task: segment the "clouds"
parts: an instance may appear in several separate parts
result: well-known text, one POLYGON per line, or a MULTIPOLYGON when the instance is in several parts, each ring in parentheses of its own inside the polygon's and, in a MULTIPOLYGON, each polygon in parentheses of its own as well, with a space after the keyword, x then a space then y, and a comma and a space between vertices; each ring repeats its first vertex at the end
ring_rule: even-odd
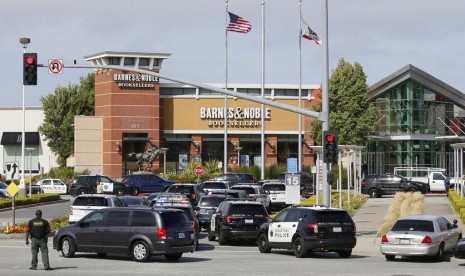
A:
MULTIPOLYGON (((44 0, 39 1, 19 0, 2 5, 0 12, 0 21, 4 27, 0 29, 0 83, 2 87, 0 98, 2 106, 21 106, 22 74, 20 37, 26 36, 32 39, 27 51, 38 53, 40 63, 47 63, 48 59, 59 58, 64 60, 65 65, 77 60, 78 64, 88 64, 81 58, 86 55, 108 50, 173 53, 171 57, 163 63, 162 74, 197 82, 222 83, 225 79, 225 2, 220 0, 135 0, 131 1, 113 0, 84 0, 76 1, 44 0)), ((462 76, 463 66, 463 48, 465 37, 464 22, 465 1, 459 0, 440 1, 434 0, 377 0, 329 0, 329 41, 330 71, 334 68, 340 58, 360 63, 368 77, 368 83, 372 84, 410 63, 440 79, 461 91, 465 91, 465 81, 462 76)), ((291 0, 267 0, 265 6, 265 65, 266 83, 298 83, 298 61, 299 2, 291 0)), ((229 10, 252 22, 252 30, 248 35, 228 33, 228 82, 261 83, 261 0, 228 0, 229 10)), ((40 68, 38 87, 27 87, 26 105, 39 105, 40 96, 52 92, 57 85, 65 86, 69 83, 78 83, 80 77, 85 75, 90 71, 65 68, 64 74, 58 76, 48 75, 46 68, 40 68)), ((303 83, 321 84, 322 47, 304 40, 302 46, 302 61, 303 83)), ((302 14, 312 29, 322 36, 322 1, 302 0, 302 14)))

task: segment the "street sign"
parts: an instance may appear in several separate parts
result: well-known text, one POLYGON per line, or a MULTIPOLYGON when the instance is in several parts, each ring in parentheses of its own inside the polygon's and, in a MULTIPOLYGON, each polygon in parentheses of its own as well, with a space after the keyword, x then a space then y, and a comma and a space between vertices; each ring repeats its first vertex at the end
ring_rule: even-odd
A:
POLYGON ((297 173, 297 158, 288 158, 287 161, 287 172, 290 173, 297 173))
POLYGON ((296 204, 300 203, 300 174, 296 174, 286 173, 285 176, 285 188, 286 204, 296 204))
POLYGON ((13 182, 10 184, 9 184, 6 190, 11 197, 13 197, 19 192, 20 188, 13 182))
POLYGON ((195 175, 199 176, 203 174, 203 167, 201 166, 196 166, 194 170, 195 175))
POLYGON ((6 162, 5 165, 6 173, 6 177, 5 175, 6 180, 18 180, 19 178, 19 162, 6 162))
POLYGON ((63 61, 59 59, 51 59, 53 60, 49 60, 48 66, 49 70, 49 74, 62 74, 63 72, 63 61))

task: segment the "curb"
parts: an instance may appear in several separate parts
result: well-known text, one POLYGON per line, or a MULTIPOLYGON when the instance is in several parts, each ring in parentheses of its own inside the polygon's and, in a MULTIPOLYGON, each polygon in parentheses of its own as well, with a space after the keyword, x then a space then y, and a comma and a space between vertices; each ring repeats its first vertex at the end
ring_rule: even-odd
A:
MULTIPOLYGON (((44 202, 33 204, 17 206, 15 206, 15 210, 18 209, 28 208, 38 206, 47 205, 52 204, 66 202, 71 200, 69 199, 60 199, 60 200, 44 202)), ((4 208, 0 209, 0 212, 12 211, 12 207, 7 207, 9 208, 4 208)))

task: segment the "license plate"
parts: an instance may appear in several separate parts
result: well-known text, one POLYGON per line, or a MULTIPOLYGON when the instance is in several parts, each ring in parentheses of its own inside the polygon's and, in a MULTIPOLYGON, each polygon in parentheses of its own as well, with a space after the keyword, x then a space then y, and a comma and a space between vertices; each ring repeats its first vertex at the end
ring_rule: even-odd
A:
POLYGON ((208 214, 209 212, 209 210, 205 209, 200 209, 200 214, 208 214))
POLYGON ((245 223, 248 224, 252 224, 253 223, 253 219, 245 219, 245 223))
POLYGON ((400 239, 399 242, 399 244, 410 244, 410 243, 409 239, 400 239))
POLYGON ((342 232, 342 228, 340 227, 333 227, 333 232, 342 232))
POLYGON ((181 238, 185 238, 185 233, 178 233, 178 237, 181 238))

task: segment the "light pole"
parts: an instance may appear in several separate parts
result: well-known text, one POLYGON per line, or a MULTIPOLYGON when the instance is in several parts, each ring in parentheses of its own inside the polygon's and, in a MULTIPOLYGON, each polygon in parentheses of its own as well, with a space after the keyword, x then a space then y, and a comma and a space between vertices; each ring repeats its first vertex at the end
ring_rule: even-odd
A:
MULTIPOLYGON (((20 167, 22 168, 20 184, 19 188, 20 188, 19 196, 26 196, 25 183, 25 86, 23 82, 22 99, 22 110, 23 120, 22 133, 21 140, 22 144, 21 151, 21 165, 20 167)), ((27 49, 29 42, 30 44, 30 38, 24 37, 19 39, 19 41, 22 45, 23 49, 23 53, 26 53, 26 47, 27 49)))
POLYGON ((164 158, 164 163, 163 165, 164 169, 163 167, 164 173, 165 178, 166 176, 166 154, 169 149, 170 148, 161 148, 159 149, 162 154, 163 154, 164 158))
POLYGON ((240 151, 244 148, 242 147, 237 147, 238 156, 237 157, 238 167, 240 167, 240 151))
POLYGON ((29 175, 30 179, 29 186, 29 197, 32 197, 32 170, 31 172, 32 166, 32 150, 33 152, 34 148, 25 148, 25 150, 29 155, 29 175))

